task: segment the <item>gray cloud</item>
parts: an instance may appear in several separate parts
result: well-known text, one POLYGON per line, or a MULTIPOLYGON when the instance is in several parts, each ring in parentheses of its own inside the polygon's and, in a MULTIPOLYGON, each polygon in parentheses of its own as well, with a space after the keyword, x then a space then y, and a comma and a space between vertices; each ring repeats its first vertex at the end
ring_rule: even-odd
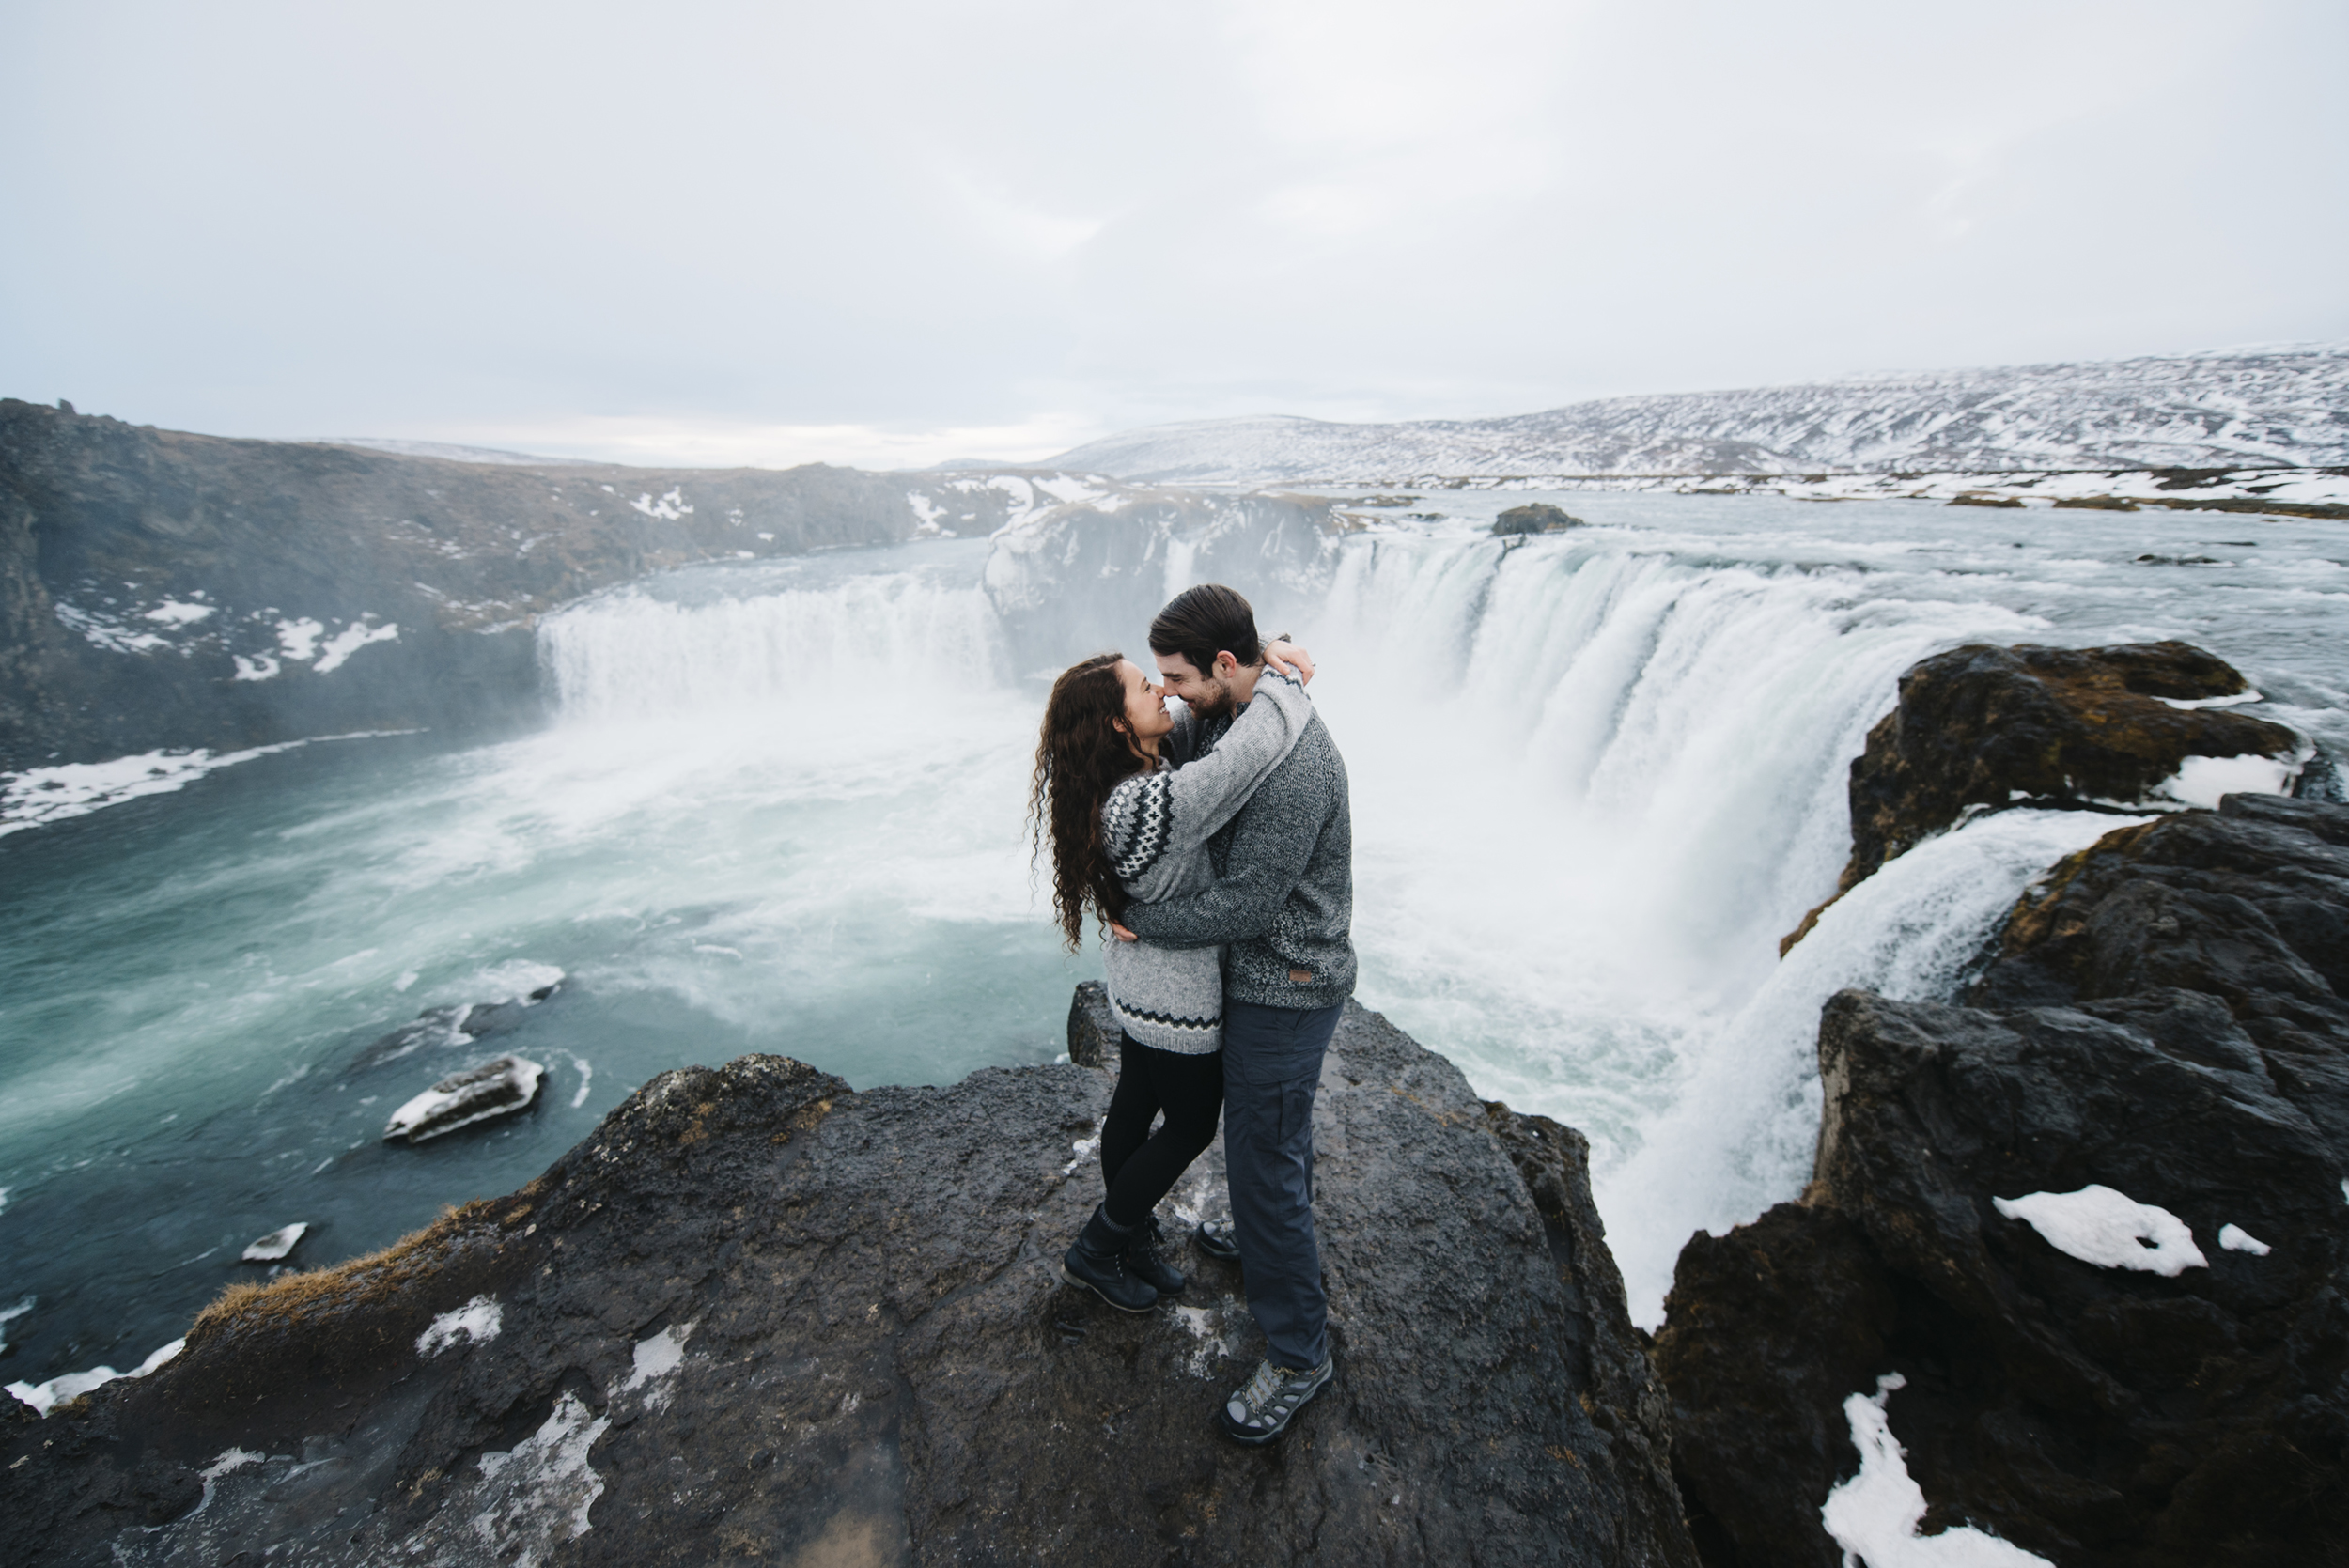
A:
POLYGON ((2349 127, 2329 77, 2349 53, 2349 16, 2331 4, 1997 3, 1932 9, 1877 5, 1235 3, 1148 8, 1037 4, 396 7, 18 5, 0 14, 1 390, 182 427, 269 435, 369 433, 661 461, 922 461, 962 454, 1037 455, 1133 423, 1276 411, 1339 418, 1462 417, 1604 395, 1783 381, 1879 368, 2097 357, 2349 334, 2337 259, 2349 237, 2349 127))

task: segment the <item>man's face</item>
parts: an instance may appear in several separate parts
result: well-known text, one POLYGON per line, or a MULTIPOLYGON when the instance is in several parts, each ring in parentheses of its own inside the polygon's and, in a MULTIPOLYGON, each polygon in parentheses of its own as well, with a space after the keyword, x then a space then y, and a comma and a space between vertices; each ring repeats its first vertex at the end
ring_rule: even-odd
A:
MULTIPOLYGON (((1229 711, 1234 706, 1229 680, 1219 673, 1199 671, 1184 654, 1153 654, 1166 692, 1183 700, 1192 712, 1204 720, 1229 711)), ((1225 656, 1218 655, 1217 671, 1221 671, 1225 656)))

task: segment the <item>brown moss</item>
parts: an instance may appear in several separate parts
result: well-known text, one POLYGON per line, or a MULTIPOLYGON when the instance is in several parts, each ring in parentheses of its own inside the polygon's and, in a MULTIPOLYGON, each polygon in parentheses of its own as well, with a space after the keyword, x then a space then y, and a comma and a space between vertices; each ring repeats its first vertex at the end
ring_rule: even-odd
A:
POLYGON ((1850 877, 1850 866, 1847 864, 1843 881, 1836 893, 1809 911, 1793 931, 1782 937, 1779 944, 1779 955, 1782 958, 1812 931, 1825 911, 1842 897, 1858 879, 1850 877))
POLYGON ((2026 889, 2010 912, 2002 933, 2002 950, 2009 955, 2021 954, 2061 933, 2055 930, 2054 922, 2061 895, 2098 854, 2133 855, 2143 838, 2168 818, 2158 818, 2112 831, 2089 846, 2061 859, 2044 879, 2026 889))
POLYGON ((285 1275, 264 1282, 234 1282, 196 1315, 188 1336, 192 1346, 222 1335, 300 1323, 319 1315, 381 1301, 439 1265, 442 1251, 469 1230, 497 1222, 496 1201, 479 1200, 444 1209, 439 1219, 385 1248, 327 1267, 285 1275))
POLYGON ((2171 497, 2139 498, 2143 504, 2176 509, 2276 515, 2326 520, 2349 520, 2349 505, 2327 503, 2292 503, 2230 498, 2187 499, 2171 497))

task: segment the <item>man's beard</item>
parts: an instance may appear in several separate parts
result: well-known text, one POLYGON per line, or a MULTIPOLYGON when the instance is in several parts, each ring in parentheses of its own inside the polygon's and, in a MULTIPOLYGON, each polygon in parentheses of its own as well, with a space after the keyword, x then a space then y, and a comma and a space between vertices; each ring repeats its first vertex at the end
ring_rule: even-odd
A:
POLYGON ((1230 715, 1237 707, 1229 682, 1220 679, 1210 679, 1202 683, 1207 689, 1196 697, 1186 697, 1185 701, 1196 718, 1203 722, 1230 715))

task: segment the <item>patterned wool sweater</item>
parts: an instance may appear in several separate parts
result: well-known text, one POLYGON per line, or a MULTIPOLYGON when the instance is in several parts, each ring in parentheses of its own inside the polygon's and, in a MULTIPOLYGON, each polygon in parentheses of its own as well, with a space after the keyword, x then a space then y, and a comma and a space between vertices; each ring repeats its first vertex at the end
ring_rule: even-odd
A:
MULTIPOLYGON (((1127 779, 1113 789, 1102 808, 1103 839, 1116 875, 1131 900, 1126 919, 1143 904, 1202 893, 1215 880, 1207 843, 1240 810, 1258 784, 1284 760, 1314 716, 1301 683, 1268 665, 1255 681, 1254 697, 1205 756, 1189 761, 1199 726, 1187 716, 1162 745, 1159 770, 1127 779)), ((1123 1029, 1141 1044, 1187 1055, 1211 1052, 1221 1048, 1223 986, 1221 948, 1211 945, 1175 948, 1109 939, 1103 949, 1111 1005, 1123 1029)))

